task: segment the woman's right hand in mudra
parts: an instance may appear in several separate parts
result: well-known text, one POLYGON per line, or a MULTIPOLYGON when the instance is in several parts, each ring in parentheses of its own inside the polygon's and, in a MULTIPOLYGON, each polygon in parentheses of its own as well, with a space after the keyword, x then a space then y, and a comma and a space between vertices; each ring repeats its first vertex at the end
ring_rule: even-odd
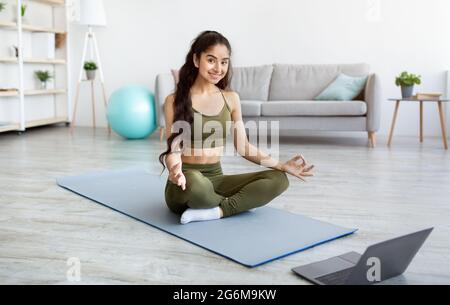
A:
POLYGON ((169 169, 169 180, 173 183, 181 187, 183 191, 185 190, 186 186, 186 179, 182 171, 181 164, 183 163, 179 162, 178 162, 169 169))
POLYGON ((313 174, 312 170, 315 166, 313 165, 308 164, 303 155, 300 154, 295 156, 281 165, 281 170, 301 179, 301 180, 306 182, 305 177, 313 176, 313 174), (302 162, 298 165, 297 161, 301 160, 302 162))

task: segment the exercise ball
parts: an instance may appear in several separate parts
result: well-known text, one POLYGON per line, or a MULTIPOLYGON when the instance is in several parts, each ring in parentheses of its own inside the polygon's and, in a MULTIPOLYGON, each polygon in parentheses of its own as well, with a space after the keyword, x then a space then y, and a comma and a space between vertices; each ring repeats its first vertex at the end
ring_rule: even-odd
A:
POLYGON ((131 85, 116 90, 109 98, 107 109, 107 119, 113 131, 125 138, 130 139, 141 139, 146 137, 152 133, 157 128, 156 123, 156 113, 154 97, 153 93, 143 86, 131 85))

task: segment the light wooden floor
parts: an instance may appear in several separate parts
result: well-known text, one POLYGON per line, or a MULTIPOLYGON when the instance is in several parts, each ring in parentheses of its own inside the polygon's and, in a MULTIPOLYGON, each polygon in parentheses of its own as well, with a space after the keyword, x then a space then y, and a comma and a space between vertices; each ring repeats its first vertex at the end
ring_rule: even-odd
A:
MULTIPOLYGON (((386 138, 379 137, 377 149, 368 148, 366 134, 346 134, 342 137, 287 137, 281 139, 281 159, 285 160, 297 153, 301 153, 316 166, 316 176, 307 183, 290 176, 290 188, 280 197, 271 202, 270 206, 345 226, 360 228, 356 234, 275 261, 256 268, 250 269, 78 196, 57 186, 54 179, 59 176, 73 175, 95 170, 116 169, 138 166, 160 173, 160 165, 156 162, 160 149, 156 132, 151 139, 126 141, 115 135, 108 137, 105 129, 77 128, 73 137, 64 125, 29 130, 20 136, 15 133, 0 134, 0 283, 53 284, 67 284, 67 258, 75 257, 81 260, 81 283, 120 284, 146 283, 151 284, 303 284, 307 283, 291 272, 292 267, 352 251, 362 252, 370 244, 432 226, 436 228, 404 275, 387 283, 450 284, 450 154, 442 149, 441 138, 426 138, 422 145, 413 137, 394 137, 392 149, 385 146, 386 138)), ((239 157, 223 157, 223 168, 226 173, 238 173, 263 169, 239 157)))

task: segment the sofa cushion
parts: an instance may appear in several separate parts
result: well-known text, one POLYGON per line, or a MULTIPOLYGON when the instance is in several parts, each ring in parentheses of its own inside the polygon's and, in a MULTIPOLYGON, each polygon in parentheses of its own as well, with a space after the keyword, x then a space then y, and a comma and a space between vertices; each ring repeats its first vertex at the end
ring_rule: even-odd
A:
POLYGON ((264 101, 250 100, 241 100, 241 108, 242 116, 261 116, 261 104, 265 102, 264 101))
POLYGON ((365 115, 367 111, 367 107, 365 101, 275 101, 277 102, 263 103, 261 105, 261 110, 262 116, 361 116, 365 115))
POLYGON ((368 76, 349 76, 345 74, 341 73, 334 81, 321 92, 318 96, 313 99, 318 100, 352 100, 357 97, 364 88, 367 80, 368 76))
POLYGON ((237 67, 233 68, 232 77, 230 86, 232 90, 236 91, 239 95, 241 99, 246 100, 255 100, 266 101, 268 100, 270 83, 273 67, 272 65, 262 65, 264 66, 244 67, 237 67))
POLYGON ((361 63, 362 64, 320 65, 301 65, 275 64, 271 79, 269 101, 276 100, 312 100, 330 84, 341 72, 351 76, 367 76, 369 73, 369 65, 361 63))

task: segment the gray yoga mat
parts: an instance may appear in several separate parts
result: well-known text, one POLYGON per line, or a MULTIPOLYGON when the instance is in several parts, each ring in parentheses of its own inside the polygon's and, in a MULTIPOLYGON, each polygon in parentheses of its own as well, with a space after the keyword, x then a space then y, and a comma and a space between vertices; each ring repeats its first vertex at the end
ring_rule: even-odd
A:
POLYGON ((237 262, 248 267, 255 267, 274 260, 353 233, 355 229, 346 228, 270 207, 264 207, 217 220, 190 223, 185 225, 179 223, 180 216, 173 213, 167 208, 164 198, 164 189, 167 177, 155 175, 140 169, 133 168, 129 169, 89 173, 77 176, 62 177, 57 179, 58 185, 110 208, 154 227, 237 262))

